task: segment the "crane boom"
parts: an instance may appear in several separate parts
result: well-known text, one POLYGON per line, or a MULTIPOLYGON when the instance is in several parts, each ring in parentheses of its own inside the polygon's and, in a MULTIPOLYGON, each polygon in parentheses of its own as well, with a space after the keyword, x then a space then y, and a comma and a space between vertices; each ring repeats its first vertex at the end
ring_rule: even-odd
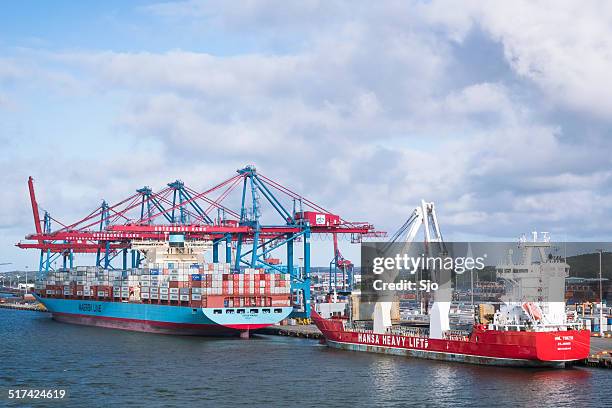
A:
MULTIPOLYGON (((438 251, 445 252, 445 247, 437 219, 434 203, 421 200, 421 205, 415 208, 408 219, 393 236, 392 240, 385 248, 384 252, 388 251, 393 243, 404 235, 405 244, 400 252, 407 253, 421 226, 423 227, 424 237, 424 242, 427 252, 432 251, 428 244, 435 243, 439 245, 438 251)), ((450 310, 450 302, 446 301, 440 293, 436 292, 434 296, 434 303, 430 315, 430 334, 431 338, 442 338, 444 332, 450 329, 448 314, 450 310)), ((387 327, 391 326, 391 302, 384 301, 376 303, 374 315, 374 332, 378 333, 382 333, 386 332, 387 327)), ((443 290, 448 291, 447 283, 451 281, 442 275, 448 272, 440 269, 437 277, 439 281, 445 283, 443 290)))
POLYGON ((42 232, 41 222, 39 213, 38 206, 35 195, 33 180, 34 179, 30 176, 28 180, 29 193, 30 197, 33 214, 35 229, 37 234, 41 234, 42 232))

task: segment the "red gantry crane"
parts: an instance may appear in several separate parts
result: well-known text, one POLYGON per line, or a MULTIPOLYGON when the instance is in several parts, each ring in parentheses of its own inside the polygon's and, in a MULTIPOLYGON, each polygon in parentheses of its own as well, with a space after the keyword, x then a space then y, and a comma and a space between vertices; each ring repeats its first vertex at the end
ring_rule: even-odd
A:
POLYGON ((312 234, 332 234, 334 238, 334 259, 337 266, 344 261, 337 247, 337 234, 349 234, 352 242, 361 242, 363 237, 385 237, 385 233, 374 229, 372 224, 365 222, 349 222, 275 181, 257 172, 253 165, 238 170, 237 174, 201 192, 192 189, 178 179, 157 192, 148 187, 140 188, 132 195, 112 205, 105 201, 85 217, 73 223, 65 224, 57 221, 46 210, 41 218, 31 176, 28 183, 36 233, 26 236, 27 241, 17 243, 20 248, 40 250, 39 274, 43 275, 52 270, 55 261, 61 257, 63 269, 74 267, 74 254, 96 254, 96 267, 116 270, 116 257, 122 257, 121 268, 128 269, 128 257, 132 268, 138 268, 143 259, 142 254, 131 244, 135 242, 145 240, 167 241, 171 235, 180 234, 186 239, 208 240, 213 242, 213 262, 219 262, 220 256, 239 274, 242 267, 261 267, 274 269, 291 275, 294 297, 301 310, 296 317, 310 317, 310 241, 312 234), (299 241, 303 244, 303 267, 294 267, 294 243, 299 241), (271 258, 271 251, 286 250, 286 265, 280 265, 277 258, 271 258), (274 213, 279 216, 274 223, 263 223, 261 217, 264 208, 267 217, 274 213), (232 210, 231 197, 236 205, 232 210), (225 246, 225 254, 218 251, 225 246), (233 192, 240 192, 237 198, 233 192))

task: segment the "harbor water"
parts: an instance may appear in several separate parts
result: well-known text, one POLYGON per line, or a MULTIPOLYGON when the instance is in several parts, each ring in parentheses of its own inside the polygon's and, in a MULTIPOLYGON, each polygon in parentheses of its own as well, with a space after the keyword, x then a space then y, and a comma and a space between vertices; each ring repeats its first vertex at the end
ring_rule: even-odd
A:
POLYGON ((11 406, 90 406, 94 405, 149 406, 308 406, 436 406, 445 407, 468 406, 611 406, 612 371, 582 367, 567 369, 523 369, 490 367, 333 350, 321 345, 315 340, 273 336, 256 336, 249 340, 170 336, 140 333, 65 324, 53 321, 48 313, 0 309, 0 336, 2 340, 2 369, 0 373, 1 406, 7 403, 11 406), (65 389, 69 396, 63 401, 8 401, 8 389, 42 389, 65 389))

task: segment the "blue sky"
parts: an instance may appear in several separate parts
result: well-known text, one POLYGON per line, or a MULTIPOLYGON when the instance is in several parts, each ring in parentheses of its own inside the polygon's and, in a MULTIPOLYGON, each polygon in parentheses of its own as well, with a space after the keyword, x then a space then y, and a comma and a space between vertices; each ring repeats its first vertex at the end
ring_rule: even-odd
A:
MULTIPOLYGON (((349 219, 370 221, 383 230, 396 231, 422 197, 437 204, 442 229, 447 239, 511 239, 534 229, 552 231, 553 239, 610 240, 611 193, 610 122, 612 115, 612 50, 606 39, 612 35, 609 23, 612 9, 607 2, 527 2, 499 3, 468 1, 459 8, 449 1, 390 1, 377 3, 330 1, 283 2, 264 0, 239 3, 215 1, 52 2, 25 1, 3 4, 0 19, 0 174, 0 262, 35 265, 37 255, 15 249, 13 244, 33 230, 26 188, 27 175, 35 177, 41 205, 63 222, 86 214, 103 199, 118 200, 145 184, 157 188, 178 177, 198 190, 231 176, 235 169, 252 162, 263 172, 349 219)), ((326 265, 332 253, 325 244, 319 244, 315 261, 326 265)), ((348 257, 358 258, 357 248, 343 245, 348 257)))

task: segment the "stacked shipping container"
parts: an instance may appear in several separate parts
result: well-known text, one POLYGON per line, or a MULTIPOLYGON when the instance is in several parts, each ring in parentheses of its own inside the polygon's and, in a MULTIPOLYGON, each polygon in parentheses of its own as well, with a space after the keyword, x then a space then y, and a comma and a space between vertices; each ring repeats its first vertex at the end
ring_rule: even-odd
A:
POLYGON ((44 280, 37 282, 36 291, 41 297, 49 297, 69 299, 85 299, 103 301, 115 301, 199 307, 290 306, 290 278, 288 274, 272 273, 263 269, 248 268, 238 273, 231 273, 230 264, 224 263, 194 264, 190 265, 166 263, 164 264, 152 264, 148 267, 128 270, 106 270, 93 267, 78 267, 69 271, 51 272, 44 280))

